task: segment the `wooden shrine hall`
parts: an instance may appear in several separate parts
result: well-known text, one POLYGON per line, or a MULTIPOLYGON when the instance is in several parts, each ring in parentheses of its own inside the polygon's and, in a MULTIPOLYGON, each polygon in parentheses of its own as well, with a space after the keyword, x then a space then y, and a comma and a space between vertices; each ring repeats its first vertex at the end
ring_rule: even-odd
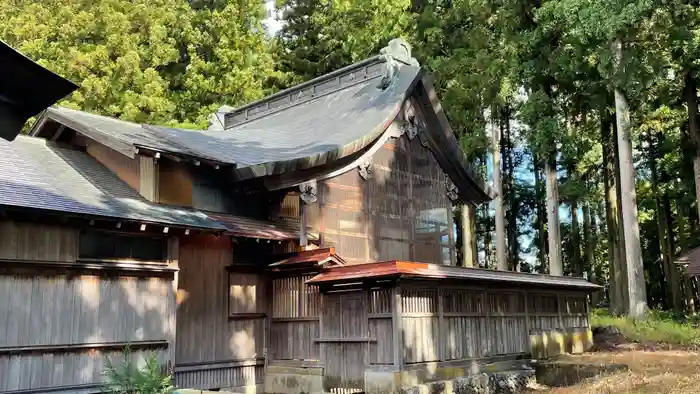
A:
MULTIPOLYGON (((428 74, 411 55, 410 45, 396 38, 376 56, 238 108, 223 107, 211 116, 209 130, 188 130, 134 123, 61 107, 45 108, 24 135, 0 142, 0 393, 99 393, 106 359, 116 359, 127 344, 140 364, 151 351, 173 374, 176 386, 183 388, 291 394, 333 392, 388 393, 427 383, 512 369, 539 355, 584 349, 590 339, 587 294, 600 288, 582 279, 459 267, 456 256, 453 204, 485 204, 494 196, 490 188, 472 172, 443 111, 428 74)), ((0 135, 16 134, 18 129, 0 121, 0 135)), ((34 115, 33 111, 12 109, 20 120, 34 115)))

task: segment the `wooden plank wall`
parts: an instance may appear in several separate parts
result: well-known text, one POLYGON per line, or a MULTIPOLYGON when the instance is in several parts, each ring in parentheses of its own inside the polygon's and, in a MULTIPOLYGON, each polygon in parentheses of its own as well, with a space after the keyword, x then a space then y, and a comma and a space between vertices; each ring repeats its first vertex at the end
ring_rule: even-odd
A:
POLYGON ((401 292, 402 308, 402 318, 403 363, 408 364, 460 360, 528 352, 530 330, 562 329, 588 327, 585 294, 559 294, 545 291, 541 294, 527 294, 522 291, 515 291, 427 286, 402 286, 401 292))
POLYGON ((0 333, 0 392, 57 388, 56 391, 74 392, 99 389, 106 357, 117 357, 127 342, 131 343, 134 359, 143 363, 147 351, 154 350, 159 360, 165 364, 169 358, 167 347, 174 339, 175 320, 174 311, 175 302, 171 285, 172 277, 127 277, 125 273, 113 272, 107 277, 83 268, 78 261, 78 230, 57 226, 12 222, 0 222, 0 333), (41 269, 33 269, 32 264, 41 264, 41 269))
POLYGON ((272 292, 273 296, 270 335, 270 360, 274 361, 285 360, 308 361, 316 361, 320 360, 319 344, 314 342, 314 339, 319 337, 319 322, 321 306, 321 298, 317 287, 304 284, 314 275, 306 275, 286 278, 276 278, 272 280, 272 292))
POLYGON ((266 293, 262 279, 253 275, 226 271, 232 263, 233 246, 230 237, 200 236, 182 237, 180 244, 177 319, 177 330, 175 380, 178 386, 205 389, 211 389, 246 386, 262 383, 264 370, 266 293))
POLYGON ((104 166, 117 175, 123 181, 136 191, 140 191, 140 175, 141 171, 140 166, 140 161, 136 159, 132 159, 106 146, 96 142, 88 140, 87 147, 87 153, 98 161, 104 166))
POLYGON ((410 139, 405 136, 391 139, 384 144, 371 159, 372 177, 367 180, 362 179, 356 169, 323 181, 319 185, 318 202, 307 207, 309 222, 314 230, 320 233, 322 245, 335 246, 337 252, 350 264, 395 259, 454 265, 456 261, 452 228, 451 203, 447 196, 446 187, 447 178, 430 151, 421 144, 419 138, 410 139))

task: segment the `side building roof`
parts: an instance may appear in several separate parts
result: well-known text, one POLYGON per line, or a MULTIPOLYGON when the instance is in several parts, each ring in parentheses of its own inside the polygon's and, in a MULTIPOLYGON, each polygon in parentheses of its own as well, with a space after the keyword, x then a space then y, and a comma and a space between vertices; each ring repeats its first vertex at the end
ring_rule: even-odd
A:
POLYGON ((94 218, 117 219, 209 230, 218 230, 225 231, 226 227, 202 213, 195 210, 173 207, 152 203, 146 200, 115 175, 86 153, 76 150, 63 148, 43 139, 24 136, 18 136, 13 143, 0 139, 0 207, 34 209, 49 212, 82 215, 94 218))

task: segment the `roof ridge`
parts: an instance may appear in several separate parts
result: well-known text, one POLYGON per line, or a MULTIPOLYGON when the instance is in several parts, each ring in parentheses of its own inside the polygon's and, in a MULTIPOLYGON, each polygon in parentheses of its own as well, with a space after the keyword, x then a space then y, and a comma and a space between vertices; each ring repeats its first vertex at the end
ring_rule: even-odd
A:
POLYGON ((387 46, 381 49, 379 54, 299 84, 237 108, 226 106, 220 107, 218 111, 209 117, 209 130, 216 131, 222 131, 236 126, 309 101, 371 79, 382 76, 382 83, 379 88, 386 88, 387 80, 393 77, 400 63, 412 66, 419 66, 417 60, 411 56, 411 47, 404 39, 396 38, 390 41, 387 46))

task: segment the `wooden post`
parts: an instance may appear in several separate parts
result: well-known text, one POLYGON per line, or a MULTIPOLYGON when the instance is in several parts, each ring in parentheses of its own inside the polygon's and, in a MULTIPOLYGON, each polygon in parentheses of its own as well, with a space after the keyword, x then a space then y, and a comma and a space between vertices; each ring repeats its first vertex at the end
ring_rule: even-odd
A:
POLYGON ((158 181, 158 165, 155 158, 146 156, 139 156, 139 193, 148 200, 154 202, 158 202, 159 198, 158 193, 159 186, 158 181))
POLYGON ((525 320, 526 336, 526 340, 529 345, 530 331, 529 306, 529 296, 527 290, 524 290, 522 294, 523 294, 524 300, 524 308, 525 320))
MULTIPOLYGON (((177 316, 179 307, 178 302, 179 302, 178 289, 179 271, 175 271, 171 285, 173 304, 173 311, 171 311, 173 317, 172 332, 170 335, 168 349, 168 360, 169 368, 174 369, 175 365, 176 345, 176 338, 177 316)), ((169 268, 179 269, 179 238, 175 236, 168 237, 167 250, 167 263, 169 268)))
POLYGON ((308 219, 307 215, 308 213, 306 208, 306 204, 300 196, 300 238, 299 242, 302 252, 308 244, 307 230, 308 224, 308 219))
POLYGON ((397 284, 392 290, 392 317, 393 339, 394 365, 399 371, 402 369, 403 361, 402 318, 402 302, 400 285, 397 284))
POLYGON ((440 361, 444 361, 446 357, 446 329, 444 320, 443 305, 443 291, 442 287, 438 287, 437 295, 438 299, 438 330, 439 334, 438 339, 438 358, 440 361))

